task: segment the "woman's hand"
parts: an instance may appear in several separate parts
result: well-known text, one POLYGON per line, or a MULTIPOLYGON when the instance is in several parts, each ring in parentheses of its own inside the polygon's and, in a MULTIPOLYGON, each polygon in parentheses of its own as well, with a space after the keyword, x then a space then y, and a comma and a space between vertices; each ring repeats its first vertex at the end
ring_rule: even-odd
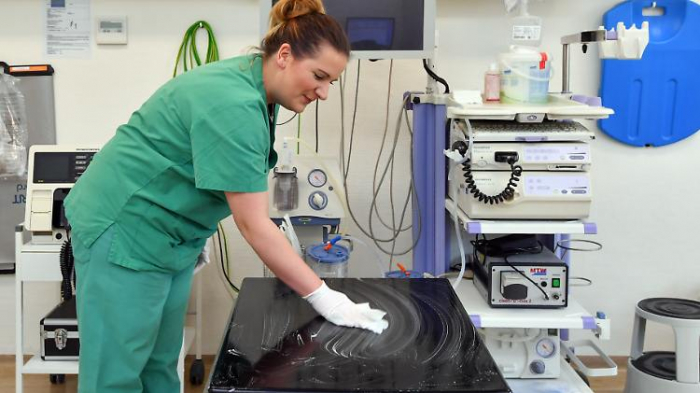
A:
POLYGON ((323 282, 319 288, 310 294, 304 297, 318 313, 331 322, 340 326, 353 327, 366 329, 378 334, 388 328, 388 321, 383 319, 387 312, 379 310, 371 309, 368 303, 357 304, 350 300, 345 294, 331 289, 323 282))

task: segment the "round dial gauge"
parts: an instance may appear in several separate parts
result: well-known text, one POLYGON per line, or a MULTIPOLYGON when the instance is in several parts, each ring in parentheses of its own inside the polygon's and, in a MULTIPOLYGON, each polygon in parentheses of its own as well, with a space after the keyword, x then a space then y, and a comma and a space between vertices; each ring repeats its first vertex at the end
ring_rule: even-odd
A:
POLYGON ((308 178, 309 183, 313 186, 318 188, 323 186, 326 184, 327 180, 327 176, 325 172, 323 170, 319 169, 314 169, 309 173, 308 178))
POLYGON ((324 192, 320 191, 314 191, 309 197, 309 205, 315 210, 319 211, 325 209, 328 204, 328 198, 324 192))
POLYGON ((548 338, 544 338, 537 342, 536 347, 536 351, 538 355, 544 358, 548 358, 554 355, 556 351, 556 344, 552 339, 548 338))

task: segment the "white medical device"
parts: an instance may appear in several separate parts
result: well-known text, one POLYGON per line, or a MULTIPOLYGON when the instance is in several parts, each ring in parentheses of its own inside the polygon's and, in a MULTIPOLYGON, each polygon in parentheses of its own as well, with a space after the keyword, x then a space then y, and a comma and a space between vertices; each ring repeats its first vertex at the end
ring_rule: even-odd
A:
POLYGON ((25 229, 31 232, 33 244, 58 244, 66 240, 66 229, 67 223, 63 210, 63 201, 80 176, 84 173, 99 148, 58 145, 34 145, 29 149, 28 175, 26 196, 25 229))
POLYGON ((491 355, 505 378, 558 378, 560 374, 560 341, 558 329, 534 329, 512 328, 490 328, 479 331, 491 355))
POLYGON ((471 159, 461 165, 460 174, 453 173, 450 182, 456 182, 458 207, 471 219, 580 219, 588 217, 592 198, 592 190, 589 171, 592 161, 589 141, 594 138, 593 133, 577 122, 546 121, 539 123, 521 123, 513 121, 473 121, 464 126, 467 122, 460 123, 451 131, 451 146, 466 155, 470 154, 471 159), (468 141, 470 136, 474 142, 470 147, 468 141))
POLYGON ((269 180, 269 195, 270 217, 275 221, 280 221, 287 215, 292 218, 295 225, 338 225, 339 221, 345 217, 343 203, 339 195, 343 193, 342 184, 337 183, 342 180, 336 159, 328 157, 294 156, 286 159, 282 150, 279 165, 272 171, 269 180), (288 159, 290 163, 283 163, 288 159))
POLYGON ((592 162, 590 145, 588 143, 571 141, 573 142, 549 143, 516 143, 512 142, 494 143, 474 143, 473 150, 472 169, 477 170, 500 171, 509 171, 510 167, 507 162, 495 160, 500 156, 517 155, 519 158, 517 163, 526 171, 588 171, 592 162))
MULTIPOLYGON (((345 218, 344 194, 338 162, 335 158, 319 156, 301 156, 293 154, 290 141, 284 141, 277 165, 271 172, 269 179, 269 214, 272 221, 282 229, 292 245, 318 274, 324 277, 343 277, 347 275, 348 256, 353 244, 342 251, 347 257, 337 259, 336 263, 321 263, 326 255, 323 247, 332 234, 338 235, 341 220, 345 218)), ((342 246, 336 245, 327 253, 333 254, 333 258, 338 257, 334 251, 342 246)), ((273 275, 266 267, 263 274, 268 277, 273 275)))
MULTIPOLYGON (((504 197, 504 201, 498 204, 485 203, 474 197, 466 185, 461 184, 459 190, 458 205, 470 218, 485 219, 582 219, 588 217, 592 199, 592 187, 588 172, 541 172, 523 172, 518 183, 510 197, 504 197)), ((474 185, 483 193, 489 195, 497 195, 503 192, 505 186, 510 182, 511 172, 493 171, 475 172, 473 174, 474 185)))

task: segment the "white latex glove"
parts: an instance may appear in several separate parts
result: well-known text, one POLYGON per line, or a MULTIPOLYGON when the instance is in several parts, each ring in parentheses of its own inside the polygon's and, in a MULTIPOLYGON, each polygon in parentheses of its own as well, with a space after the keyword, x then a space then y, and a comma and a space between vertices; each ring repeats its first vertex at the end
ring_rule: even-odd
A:
POLYGON ((379 334, 388 327, 388 321, 383 319, 387 312, 379 310, 371 309, 368 303, 357 304, 351 301, 345 294, 331 289, 323 282, 319 288, 310 294, 304 297, 318 313, 331 322, 340 326, 353 327, 366 329, 379 334))

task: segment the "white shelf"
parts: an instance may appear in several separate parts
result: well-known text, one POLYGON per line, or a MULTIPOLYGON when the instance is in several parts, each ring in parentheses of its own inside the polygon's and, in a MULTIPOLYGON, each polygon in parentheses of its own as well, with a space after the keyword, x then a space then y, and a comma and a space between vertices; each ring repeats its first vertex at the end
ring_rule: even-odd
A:
MULTIPOLYGON (((461 209, 457 209, 457 214, 459 219, 463 224, 465 231, 470 234, 593 234, 597 233, 597 227, 595 223, 586 222, 577 220, 563 221, 510 220, 471 220, 461 209)), ((445 205, 448 214, 452 217, 453 202, 450 198, 446 198, 445 205)))
POLYGON ((22 374, 78 374, 78 361, 62 361, 54 360, 46 361, 42 360, 40 355, 34 355, 22 368, 22 374))
POLYGON ((548 102, 541 104, 515 103, 485 103, 474 105, 462 105, 451 99, 451 104, 447 109, 447 118, 462 118, 488 120, 501 120, 510 121, 514 120, 518 114, 527 114, 540 113, 545 114, 549 120, 594 119, 604 119, 615 113, 612 109, 601 107, 590 106, 579 102, 570 100, 568 96, 564 96, 557 94, 550 94, 548 102))
POLYGON ((493 308, 488 305, 472 283, 465 280, 456 290, 459 299, 469 315, 472 322, 477 328, 509 328, 572 329, 594 329, 598 327, 595 316, 592 315, 577 302, 570 298, 568 303, 568 307, 559 309, 527 309, 493 308))
POLYGON ((26 261, 18 271, 18 279, 22 281, 49 282, 62 281, 62 276, 60 268, 60 247, 42 245, 42 246, 33 245, 30 243, 25 243, 20 251, 21 258, 26 261))
POLYGON ((585 384, 581 378, 567 362, 562 357, 561 362, 561 374, 559 378, 555 379, 507 379, 506 381, 514 393, 549 393, 553 392, 562 393, 593 393, 590 387, 585 384))

